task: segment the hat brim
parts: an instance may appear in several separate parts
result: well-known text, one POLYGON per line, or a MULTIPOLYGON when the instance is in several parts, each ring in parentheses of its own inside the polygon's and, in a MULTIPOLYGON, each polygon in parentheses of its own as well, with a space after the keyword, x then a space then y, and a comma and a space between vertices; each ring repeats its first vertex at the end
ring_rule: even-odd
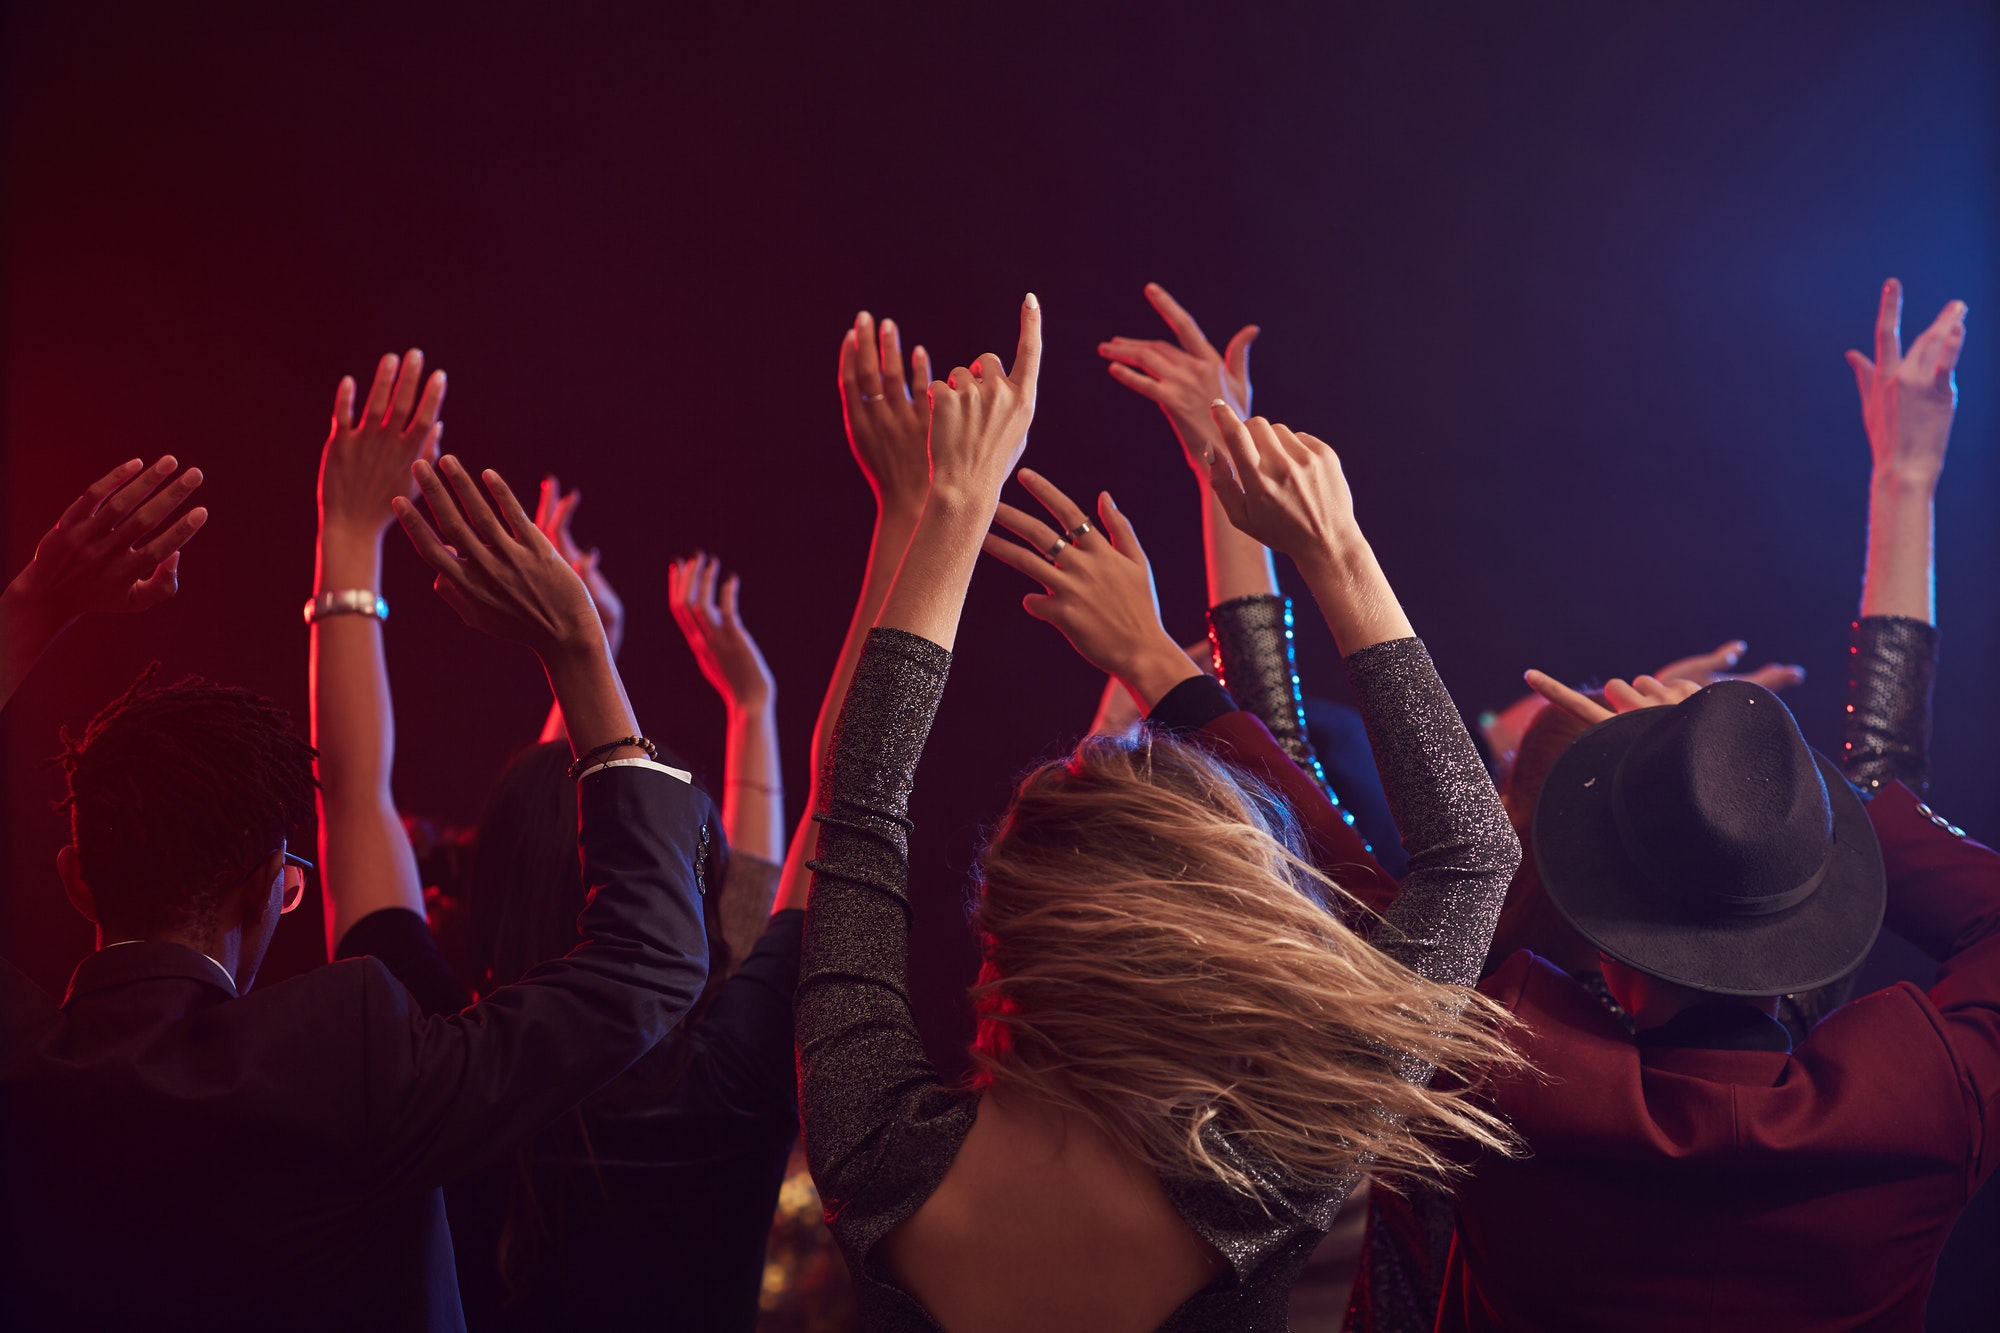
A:
POLYGON ((1832 761, 1814 750, 1832 805, 1834 833, 1833 859, 1822 885, 1797 906, 1763 917, 1719 917, 1702 912, 1693 900, 1676 901, 1660 891, 1627 850, 1618 833, 1611 799, 1618 762, 1639 738, 1670 715, 1669 708, 1639 709, 1604 721, 1578 738, 1553 765, 1538 801, 1531 834, 1544 890, 1569 922, 1604 953, 1646 974, 1706 992, 1736 996, 1776 996, 1814 989, 1844 977, 1862 962, 1879 934, 1886 906, 1886 884, 1879 844, 1863 802, 1832 761))

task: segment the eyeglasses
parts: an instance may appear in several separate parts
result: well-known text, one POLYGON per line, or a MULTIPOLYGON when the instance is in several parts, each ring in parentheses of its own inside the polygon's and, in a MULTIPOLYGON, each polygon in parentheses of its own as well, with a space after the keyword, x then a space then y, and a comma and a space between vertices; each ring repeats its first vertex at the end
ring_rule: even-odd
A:
POLYGON ((287 851, 284 854, 283 877, 283 897, 280 914, 290 913, 303 901, 305 886, 305 871, 315 868, 311 861, 287 851))

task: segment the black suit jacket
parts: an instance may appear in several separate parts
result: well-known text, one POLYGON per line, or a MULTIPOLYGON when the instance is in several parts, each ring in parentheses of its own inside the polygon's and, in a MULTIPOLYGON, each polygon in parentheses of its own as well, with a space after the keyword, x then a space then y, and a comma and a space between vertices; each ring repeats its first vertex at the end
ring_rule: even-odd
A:
POLYGON ((180 945, 150 942, 117 946, 84 959, 60 1008, 10 966, 0 970, 6 1006, 0 1068, 8 1218, 6 1297, 15 1328, 463 1329, 440 1185, 524 1140, 619 1074, 664 1037, 702 989, 707 959, 697 879, 712 809, 700 792, 661 770, 620 766, 582 780, 579 834, 590 901, 578 921, 585 943, 458 1014, 430 1018, 378 960, 349 959, 237 998, 209 959, 180 945))

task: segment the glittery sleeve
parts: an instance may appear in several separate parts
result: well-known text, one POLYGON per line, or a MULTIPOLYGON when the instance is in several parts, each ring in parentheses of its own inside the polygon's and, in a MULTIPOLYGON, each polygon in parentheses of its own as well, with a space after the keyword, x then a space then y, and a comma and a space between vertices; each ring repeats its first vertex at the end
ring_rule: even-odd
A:
POLYGON ((1931 704, 1940 632, 1928 622, 1908 617, 1876 616, 1857 620, 1852 625, 1848 703, 1842 765, 1848 779, 1870 795, 1898 779, 1920 792, 1928 779, 1932 715, 1931 704))
POLYGON ((1238 706, 1259 719, 1289 758, 1324 790, 1330 802, 1351 828, 1354 816, 1343 806, 1313 748, 1306 725, 1301 688, 1296 669, 1291 599, 1272 593, 1234 598, 1209 609, 1208 624, 1215 665, 1220 679, 1238 706))
POLYGON ((853 1268, 862 1269, 873 1245, 928 1197, 949 1166, 972 1122, 976 1105, 969 1096, 948 1090, 923 1052, 907 995, 909 801, 914 776, 944 685, 952 655, 931 641, 898 630, 872 630, 837 721, 818 810, 819 838, 803 945, 796 1014, 802 1125, 808 1160, 832 1226, 853 1268))
POLYGON ((1477 983, 1505 894, 1520 859, 1520 847, 1494 787, 1420 639, 1410 638, 1381 643, 1348 656, 1346 667, 1409 858, 1409 872, 1373 943, 1431 980, 1470 987, 1477 983))

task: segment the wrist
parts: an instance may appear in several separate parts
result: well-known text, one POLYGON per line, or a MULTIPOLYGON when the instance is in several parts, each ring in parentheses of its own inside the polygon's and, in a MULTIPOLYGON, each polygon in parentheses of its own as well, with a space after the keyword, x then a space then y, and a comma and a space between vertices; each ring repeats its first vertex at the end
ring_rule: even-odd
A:
POLYGON ((1926 464, 1889 464, 1877 466, 1871 474, 1871 500, 1896 503, 1929 502, 1934 498, 1942 469, 1926 464))
POLYGON ((0 595, 0 627, 11 651, 35 643, 45 643, 58 635, 79 617, 73 614, 65 614, 48 599, 38 594, 29 584, 28 571, 24 570, 0 595))
POLYGON ((1144 712, 1150 713, 1162 698, 1185 680, 1202 673, 1199 667, 1169 638, 1162 634, 1158 642, 1149 645, 1146 651, 1124 664, 1113 674, 1140 703, 1144 712))
POLYGON ((911 527, 921 518, 929 493, 928 478, 923 486, 912 488, 880 488, 876 489, 877 525, 911 527))
POLYGON ((1347 584, 1375 567, 1374 555, 1365 538, 1357 530, 1349 534, 1331 537, 1307 553, 1293 555, 1293 559, 1303 577, 1316 589, 1325 584, 1338 586, 1347 584))
POLYGON ((999 488, 972 479, 939 477, 932 486, 918 520, 918 526, 972 526, 981 536, 996 512, 999 488))
POLYGON ((775 719, 775 690, 767 687, 761 691, 751 691, 729 697, 725 702, 727 725, 734 731, 760 724, 770 725, 775 719))
POLYGON ((319 534, 315 592, 321 592, 341 588, 362 588, 379 591, 383 545, 382 531, 348 526, 323 525, 319 534))

